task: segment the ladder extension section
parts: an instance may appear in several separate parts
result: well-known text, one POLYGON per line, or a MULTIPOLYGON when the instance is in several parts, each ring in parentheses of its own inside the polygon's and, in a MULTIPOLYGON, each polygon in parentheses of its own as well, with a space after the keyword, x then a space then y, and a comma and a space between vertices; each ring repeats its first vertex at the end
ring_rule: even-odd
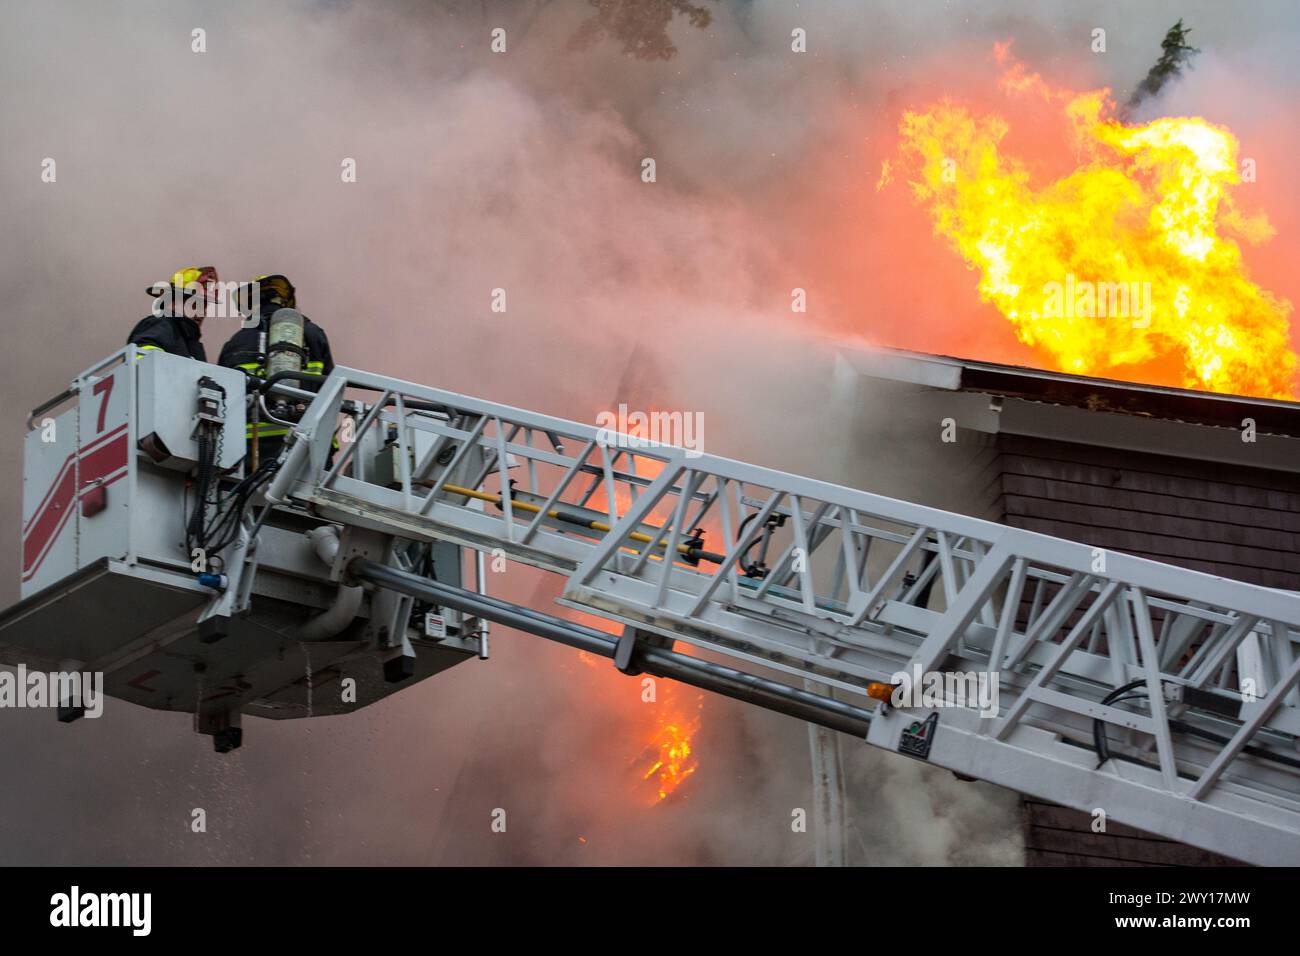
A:
POLYGON ((613 433, 591 426, 359 371, 336 368, 300 422, 267 496, 308 506, 328 519, 417 540, 443 539, 567 576, 562 604, 707 649, 736 666, 760 668, 796 688, 814 680, 865 706, 870 682, 894 683, 898 672, 921 677, 918 693, 942 678, 945 697, 876 710, 866 741, 976 777, 1252 862, 1300 863, 1300 597, 752 465, 613 433), (354 453, 371 429, 380 429, 393 465, 380 475, 354 453), (996 708, 977 709, 973 690, 997 688, 996 708), (355 438, 329 461, 334 434, 355 438))

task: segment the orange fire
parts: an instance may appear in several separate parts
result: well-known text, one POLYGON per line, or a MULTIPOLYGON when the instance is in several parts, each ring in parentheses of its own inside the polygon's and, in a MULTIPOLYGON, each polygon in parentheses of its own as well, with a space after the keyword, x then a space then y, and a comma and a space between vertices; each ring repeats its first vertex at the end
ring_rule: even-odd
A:
MULTIPOLYGON (((626 738, 626 793, 632 799, 654 807, 672 796, 699 767, 694 742, 702 724, 703 694, 668 680, 644 675, 631 680, 616 672, 608 659, 580 650, 576 659, 593 673, 599 687, 594 691, 609 710, 606 729, 617 737, 626 738)), ((571 619, 614 635, 622 634, 622 625, 609 619, 566 608, 563 613, 571 619)), ((675 649, 690 654, 691 647, 679 643, 675 649)))
POLYGON ((643 756, 650 762, 643 775, 642 780, 653 781, 657 789, 657 801, 662 801, 676 791, 698 766, 692 750, 691 739, 699 730, 702 699, 698 700, 694 714, 678 706, 673 699, 673 691, 669 689, 657 711, 657 726, 643 756))
MULTIPOLYGON (((700 729, 704 695, 697 693, 693 707, 686 705, 679 698, 686 690, 669 681, 655 678, 653 698, 648 698, 645 685, 640 683, 628 684, 626 677, 618 676, 618 701, 622 719, 645 729, 636 733, 645 743, 630 760, 630 766, 636 777, 636 793, 649 781, 653 791, 649 802, 657 804, 673 794, 699 766, 692 741, 700 729)), ((621 634, 621 625, 607 619, 570 612, 578 620, 612 634, 621 634)), ((609 667, 608 661, 586 652, 579 652, 578 657, 585 666, 599 670, 609 667)), ((678 649, 689 653, 688 646, 679 645, 678 649)), ((615 675, 610 667, 607 673, 615 675)))
POLYGON ((1237 140, 1229 130, 1197 117, 1163 118, 1135 126, 1120 121, 1107 89, 1078 93, 1055 89, 1012 59, 1005 44, 994 52, 1004 68, 1001 89, 1009 97, 1029 97, 1064 119, 1074 160, 1072 170, 1057 178, 1030 175, 1033 164, 1009 152, 1003 142, 1012 128, 1003 116, 973 111, 948 100, 902 116, 898 161, 883 165, 879 189, 899 175, 907 177, 914 198, 929 211, 935 234, 944 238, 979 275, 978 292, 1011 322, 1019 339, 1047 356, 1062 371, 1130 379, 1170 378, 1169 384, 1211 391, 1281 398, 1293 397, 1297 360, 1288 340, 1291 303, 1262 288, 1249 278, 1239 241, 1256 245, 1274 234, 1265 216, 1244 215, 1234 199, 1243 180, 1237 140), (1172 373, 1153 371, 1171 360, 1177 367, 1172 373))

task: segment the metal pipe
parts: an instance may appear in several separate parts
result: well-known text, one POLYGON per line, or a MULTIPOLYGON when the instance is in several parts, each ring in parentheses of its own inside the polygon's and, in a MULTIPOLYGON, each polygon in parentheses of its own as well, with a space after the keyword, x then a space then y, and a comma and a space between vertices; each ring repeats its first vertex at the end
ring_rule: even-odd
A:
MULTIPOLYGON (((340 584, 330 606, 301 625, 296 635, 297 639, 303 641, 324 641, 335 637, 352 623, 360 609, 363 596, 363 587, 340 584)), ((325 525, 308 531, 307 536, 321 562, 333 567, 340 545, 338 529, 331 525, 325 525)))
MULTIPOLYGON (((721 665, 661 648, 641 646, 632 663, 645 672, 707 690, 864 739, 872 716, 871 711, 721 665)), ((445 584, 362 558, 354 558, 347 566, 347 575, 403 594, 447 606, 613 660, 619 639, 596 629, 445 584)))
MULTIPOLYGON (((269 395, 276 395, 299 400, 308 405, 317 397, 318 393, 278 382, 263 389, 254 389, 253 394, 269 395)), ((352 413, 364 411, 364 404, 355 399, 342 399, 340 406, 341 410, 352 413)), ((326 378, 305 372, 298 373, 298 377, 312 379, 319 378, 323 382, 326 378)))
POLYGON ((264 493, 265 500, 272 504, 286 504, 289 489, 298 476, 298 472, 310 451, 309 442, 300 436, 291 433, 292 440, 285 456, 264 493))
MULTIPOLYGON (((613 530, 613 526, 603 521, 555 508, 549 508, 543 512, 542 506, 512 497, 508 502, 500 495, 442 482, 441 490, 449 493, 535 514, 540 514, 553 520, 567 523, 590 530, 597 530, 608 533, 613 530)), ((689 544, 675 544, 664 538, 656 539, 645 533, 633 531, 626 534, 630 539, 650 544, 655 548, 673 549, 692 561, 705 560, 718 564, 724 563, 727 556, 706 551, 689 544)), ((692 495, 682 494, 678 501, 686 501, 692 495)), ((669 532, 676 538, 677 532, 669 532)))
POLYGON ((28 430, 34 430, 38 427, 35 421, 36 417, 56 407, 79 393, 79 388, 74 385, 33 409, 28 416, 27 425, 28 430))
MULTIPOLYGON (((486 554, 482 551, 474 551, 475 571, 475 591, 481 595, 486 594, 486 554)), ((490 622, 485 618, 478 618, 480 649, 480 658, 486 660, 489 656, 490 622)))
POLYGON ((257 397, 256 403, 259 414, 258 422, 253 423, 256 425, 262 421, 266 421, 292 428, 298 423, 295 421, 276 418, 266 406, 265 395, 259 394, 257 397))

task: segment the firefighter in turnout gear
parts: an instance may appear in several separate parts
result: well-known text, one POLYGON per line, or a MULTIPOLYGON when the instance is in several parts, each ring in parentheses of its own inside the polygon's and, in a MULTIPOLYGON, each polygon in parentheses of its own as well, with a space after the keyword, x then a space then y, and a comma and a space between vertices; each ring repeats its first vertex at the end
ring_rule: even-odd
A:
POLYGON ((206 362, 206 353, 201 340, 201 325, 209 304, 216 302, 219 280, 214 266, 184 267, 175 272, 167 283, 157 282, 148 291, 155 299, 151 314, 138 322, 129 335, 127 342, 145 351, 158 350, 206 362))
MULTIPOLYGON (((327 375, 335 368, 327 336, 321 328, 303 315, 302 346, 280 343, 268 343, 271 331, 271 318, 279 309, 296 309, 295 288, 284 275, 266 275, 240 288, 240 304, 250 309, 249 319, 223 346, 219 359, 220 365, 244 370, 249 376, 267 378, 268 354, 286 350, 300 353, 302 370, 313 375, 327 375)), ((278 456, 289 427, 282 422, 266 421, 264 415, 250 415, 247 437, 251 444, 256 434, 257 449, 253 453, 259 462, 278 456)), ((317 383, 303 379, 301 388, 317 391, 317 383)))

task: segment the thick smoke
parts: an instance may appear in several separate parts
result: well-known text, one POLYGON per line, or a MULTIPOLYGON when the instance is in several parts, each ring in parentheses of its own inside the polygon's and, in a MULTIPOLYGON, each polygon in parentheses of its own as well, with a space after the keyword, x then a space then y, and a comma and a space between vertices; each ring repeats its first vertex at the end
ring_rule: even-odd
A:
MULTIPOLYGON (((569 42, 592 13, 585 3, 150 3, 18 2, 6 4, 0 50, 2 256, 8 339, 0 524, 18 528, 23 413, 121 341, 147 304, 144 288, 184 263, 216 263, 225 279, 282 271, 296 282, 300 306, 329 332, 340 362, 588 421, 618 400, 705 413, 708 451, 835 479, 824 413, 833 339, 1027 359, 1009 332, 972 307, 974 283, 902 200, 878 199, 872 188, 902 106, 961 88, 995 41, 1014 35, 1020 56, 1119 85, 1142 70, 1171 17, 1160 5, 1097 4, 1085 15, 1066 2, 974 5, 958 15, 945 3, 713 3, 707 28, 673 20, 671 60, 632 60, 607 36, 578 51, 569 42), (1081 67, 1095 25, 1110 26, 1114 55, 1081 67), (508 52, 491 53, 490 30, 507 28, 508 52), (793 287, 808 290, 808 313, 790 312, 793 287), (807 30, 808 53, 790 52, 792 28, 807 30), (506 314, 489 311, 493 288, 507 290, 506 314), (40 182, 44 158, 57 160, 57 183, 40 182), (657 182, 640 180, 642 158, 656 159, 657 182), (193 29, 206 30, 207 53, 190 52, 193 29), (343 159, 357 161, 357 183, 341 182, 343 159)), ((697 773, 667 805, 651 807, 635 770, 644 727, 637 683, 536 639, 499 630, 490 663, 470 662, 356 715, 313 722, 250 722, 243 751, 218 759, 184 718, 108 703, 104 719, 63 727, 44 714, 1 712, 0 859, 8 863, 559 863, 810 862, 809 837, 790 832, 791 807, 812 807, 804 725, 720 699, 705 699, 697 773), (189 832, 193 808, 207 810, 208 834, 189 832), (508 833, 490 833, 490 813, 507 809, 508 833)), ((1019 859, 1015 797, 846 742, 853 814, 852 862, 1016 863, 1019 859)), ((1262 60, 1255 39, 1270 32, 1207 2, 1179 5, 1201 42, 1262 60)), ((493 588, 514 600, 550 599, 555 585, 513 568, 493 588)), ((935 495, 882 453, 870 490, 935 495)), ((1265 52, 1262 62, 1295 86, 1291 59, 1265 52)), ((16 582, 16 562, 4 558, 0 579, 16 582)), ((1173 94, 1207 81, 1209 63, 1173 94)), ((228 333, 205 328, 212 353, 228 333)), ((1281 5, 1259 5, 1261 18, 1280 17, 1281 5)))

